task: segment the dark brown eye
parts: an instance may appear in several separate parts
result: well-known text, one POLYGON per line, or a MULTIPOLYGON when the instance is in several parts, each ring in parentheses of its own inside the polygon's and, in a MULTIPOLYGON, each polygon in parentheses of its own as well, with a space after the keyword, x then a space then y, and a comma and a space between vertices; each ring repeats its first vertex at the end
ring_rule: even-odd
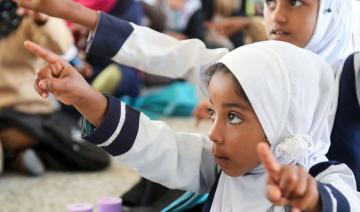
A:
POLYGON ((295 7, 300 6, 304 3, 303 2, 299 0, 291 0, 291 5, 295 7))
POLYGON ((242 120, 237 114, 236 114, 232 112, 228 114, 228 119, 231 124, 237 124, 243 121, 242 120))
POLYGON ((273 0, 265 0, 265 2, 269 9, 274 9, 276 5, 276 2, 273 0))
POLYGON ((216 115, 214 110, 212 108, 208 108, 209 114, 211 120, 215 120, 215 115, 216 115))

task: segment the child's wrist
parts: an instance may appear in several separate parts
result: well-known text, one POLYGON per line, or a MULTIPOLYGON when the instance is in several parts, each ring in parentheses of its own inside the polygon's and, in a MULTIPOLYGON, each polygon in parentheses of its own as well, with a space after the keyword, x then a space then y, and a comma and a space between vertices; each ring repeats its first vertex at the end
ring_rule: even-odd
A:
POLYGON ((98 94, 96 92, 91 86, 87 85, 88 86, 84 89, 80 89, 83 91, 81 91, 76 95, 74 99, 75 99, 72 105, 77 108, 81 109, 89 107, 89 105, 90 105, 98 98, 96 97, 98 94))
POLYGON ((61 7, 57 10, 58 14, 59 15, 55 16, 66 20, 70 20, 73 14, 77 12, 76 11, 77 9, 75 7, 77 3, 73 2, 75 1, 69 0, 71 1, 65 1, 65 3, 63 7, 61 7))
POLYGON ((68 20, 81 25, 89 29, 89 30, 94 31, 96 27, 99 16, 97 11, 88 8, 80 4, 73 1, 67 1, 63 9, 64 10, 58 13, 62 15, 59 15, 60 18, 68 20))
POLYGON ((106 97, 94 89, 90 87, 90 89, 85 91, 83 96, 78 98, 80 99, 73 105, 92 125, 94 125, 97 129, 103 121, 104 117, 106 113, 108 102, 106 97))
POLYGON ((311 212, 318 212, 322 211, 322 205, 320 195, 317 189, 316 190, 317 194, 316 195, 316 199, 315 197, 313 201, 310 205, 306 211, 311 212))

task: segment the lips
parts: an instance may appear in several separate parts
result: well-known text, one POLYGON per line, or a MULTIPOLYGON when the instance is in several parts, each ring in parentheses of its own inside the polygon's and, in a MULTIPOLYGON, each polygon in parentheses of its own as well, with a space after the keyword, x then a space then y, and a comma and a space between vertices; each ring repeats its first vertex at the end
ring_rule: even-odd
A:
POLYGON ((212 148, 212 152, 216 163, 221 166, 223 164, 224 164, 230 160, 229 156, 228 158, 227 155, 220 149, 222 148, 216 145, 213 145, 212 148))
POLYGON ((231 160, 227 157, 218 155, 214 155, 215 163, 219 165, 223 169, 227 167, 230 161, 231 160))
POLYGON ((271 30, 271 34, 290 34, 290 33, 284 30, 280 29, 273 29, 275 30, 271 30))
POLYGON ((228 157, 224 154, 219 151, 215 148, 213 148, 213 154, 215 158, 216 159, 223 160, 227 160, 230 158, 228 157))
POLYGON ((225 156, 219 155, 215 155, 213 156, 217 159, 224 160, 228 160, 229 158, 225 156))
POLYGON ((289 38, 290 33, 284 30, 280 29, 275 29, 270 31, 270 39, 273 40, 288 40, 289 38))

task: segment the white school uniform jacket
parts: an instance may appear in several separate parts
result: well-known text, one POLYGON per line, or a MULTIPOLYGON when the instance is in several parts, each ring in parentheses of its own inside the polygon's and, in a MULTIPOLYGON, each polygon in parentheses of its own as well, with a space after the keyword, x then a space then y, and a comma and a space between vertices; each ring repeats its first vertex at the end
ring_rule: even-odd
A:
MULTIPOLYGON (((89 38, 88 53, 93 54, 114 60, 115 62, 139 69, 145 72, 175 78, 183 77, 187 74, 192 74, 198 77, 201 70, 204 70, 224 56, 229 50, 225 48, 207 49, 203 42, 197 39, 178 40, 167 35, 157 32, 146 27, 140 26, 111 16, 101 12, 96 31, 93 32, 89 38)), ((330 43, 337 43, 336 40, 350 40, 343 45, 350 45, 339 52, 342 52, 334 59, 334 54, 322 53, 326 46, 331 45, 326 43, 321 45, 325 47, 318 50, 312 46, 319 47, 315 42, 323 39, 324 34, 334 34, 339 31, 344 31, 341 29, 334 29, 330 32, 321 32, 325 30, 318 26, 316 34, 306 48, 322 56, 326 61, 332 65, 335 77, 339 79, 341 75, 341 68, 346 58, 354 51, 350 46, 351 33, 349 38, 341 33, 330 43)), ((333 19, 346 18, 336 16, 328 21, 324 21, 329 19, 326 15, 322 15, 323 24, 329 25, 333 19)), ((356 78, 356 92, 360 97, 360 78, 356 78)), ((333 4, 341 4, 341 0, 329 1, 333 4)), ((343 26, 342 21, 337 21, 339 26, 343 26)), ((355 69, 357 77, 360 69, 355 69)), ((328 8, 323 2, 321 7, 328 8)), ((334 104, 334 110, 336 110, 337 101, 334 104)), ((351 42, 358 43, 360 41, 355 40, 351 42)), ((336 46, 332 49, 340 48, 336 46)))
MULTIPOLYGON (((214 199, 216 191, 221 190, 222 194, 230 195, 221 189, 217 183, 226 180, 236 180, 236 178, 232 178, 223 173, 218 174, 211 150, 211 143, 207 137, 197 134, 175 132, 171 128, 161 121, 152 121, 142 113, 135 110, 125 105, 124 103, 113 97, 108 97, 109 106, 103 122, 97 129, 92 128, 90 124, 85 121, 83 126, 83 135, 85 139, 107 151, 114 157, 134 168, 144 177, 150 180, 161 184, 170 188, 176 188, 199 193, 210 192, 208 202, 205 207, 204 211, 210 211, 211 205, 215 202, 222 202, 221 195, 216 195, 217 199, 214 199)), ((350 211, 360 211, 360 197, 354 188, 356 187, 352 173, 346 165, 329 161, 320 163, 312 167, 309 172, 314 176, 318 183, 318 187, 323 207, 323 211, 339 211, 343 212, 350 211)), ((249 204, 247 211, 264 211, 263 208, 267 208, 272 204, 268 201, 266 205, 249 204)), ((249 187, 248 193, 249 203, 253 200, 251 195, 260 194, 257 192, 265 192, 256 190, 252 191, 249 187)), ((286 207, 274 207, 269 211, 286 211, 286 207)), ((231 199, 227 199, 227 201, 236 201, 237 195, 230 194, 231 199)), ((261 179, 258 183, 265 184, 261 179)), ((234 211, 230 207, 228 211, 234 211)), ((256 181, 256 176, 252 176, 256 181)))
MULTIPOLYGON (((91 39, 89 47, 89 53, 111 58, 116 62, 140 69, 146 72, 175 78, 182 77, 190 72, 195 78, 199 76, 200 71, 205 69, 217 61, 229 51, 226 49, 207 49, 201 41, 196 39, 180 41, 145 27, 138 26, 133 24, 110 16, 101 12, 97 28, 91 39)), ((322 3, 326 1, 321 1, 323 10, 321 18, 322 22, 321 26, 329 22, 330 24, 335 20, 339 20, 335 23, 339 28, 343 25, 337 16, 330 18, 326 16, 330 15, 335 13, 329 13, 323 8, 329 8, 322 3)), ((322 48, 315 44, 317 40, 322 40, 322 34, 333 34, 338 31, 342 32, 342 29, 323 33, 320 26, 318 28, 312 42, 312 46, 307 47, 317 53, 317 47, 329 53, 322 48)), ((355 68, 355 85, 354 90, 356 94, 357 101, 360 102, 360 68, 355 68)), ((329 120, 331 130, 337 108, 337 99, 334 100, 332 115, 329 120)), ((358 165, 353 167, 353 162, 350 163, 341 155, 336 159, 345 162, 353 169, 354 173, 357 173, 358 165)), ((356 158, 352 161, 359 161, 359 154, 348 153, 344 153, 347 158, 356 158)), ((336 61, 346 59, 347 47, 339 56, 336 61)), ((338 65, 333 65, 334 73, 338 73, 336 76, 338 81, 340 81, 341 71, 335 70, 338 65)), ((332 54, 322 54, 320 50, 320 55, 327 61, 331 59, 332 54)), ((353 59, 355 64, 360 64, 360 57, 358 56, 353 59)), ((341 0, 329 1, 329 3, 336 4, 341 4, 341 0)), ((335 38, 344 42, 342 34, 347 34, 345 32, 335 38)), ((349 143, 354 143, 348 138, 344 138, 349 143)), ((325 41, 321 46, 329 46, 325 41)), ((338 10, 340 15, 345 13, 338 10)), ((360 179, 359 174, 356 175, 357 179, 360 179)), ((356 107, 360 107, 359 103, 356 107)), ((337 134, 337 130, 333 133, 337 134)), ((337 47, 332 49, 339 49, 337 47)))
MULTIPOLYGON (((200 193, 211 191, 208 204, 206 209, 210 210, 212 203, 221 199, 213 199, 217 189, 217 179, 222 180, 229 177, 222 173, 217 177, 215 165, 211 152, 211 144, 207 138, 200 135, 174 132, 162 122, 149 120, 145 115, 126 106, 118 100, 109 97, 109 108, 104 122, 98 129, 85 133, 85 138, 91 142, 98 145, 114 156, 138 170, 142 176, 171 188, 177 188, 200 193)), ((96 33, 92 37, 89 52, 111 58, 115 61, 126 65, 135 67, 147 72, 172 77, 181 77, 190 71, 199 72, 217 61, 229 51, 225 49, 208 50, 200 40, 191 40, 179 41, 157 32, 112 17, 101 13, 96 33)), ((359 194, 354 190, 355 184, 351 171, 344 165, 333 162, 323 162, 312 167, 309 171, 317 180, 320 194, 325 211, 360 211, 360 201, 359 194)), ((250 205, 249 211, 263 211, 261 205, 250 205)), ((285 208, 273 207, 273 211, 283 211, 285 208)), ((249 192, 249 200, 251 200, 251 192, 249 192)), ((234 201, 236 201, 236 195, 233 195, 234 201)))

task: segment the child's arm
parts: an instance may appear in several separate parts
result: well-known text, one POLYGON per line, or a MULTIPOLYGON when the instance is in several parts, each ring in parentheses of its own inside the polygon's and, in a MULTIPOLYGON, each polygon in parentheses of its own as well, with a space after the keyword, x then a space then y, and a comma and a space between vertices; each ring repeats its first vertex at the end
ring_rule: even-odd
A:
POLYGON ((71 0, 60 0, 62 1, 56 0, 14 0, 19 6, 36 11, 37 12, 44 13, 51 16, 60 18, 74 22, 84 26, 91 30, 95 30, 98 17, 98 15, 96 11, 87 8, 79 4, 78 4, 71 0))
POLYGON ((217 61, 229 51, 226 49, 207 49, 202 41, 194 39, 180 41, 161 33, 159 33, 146 27, 142 27, 114 17, 104 13, 98 13, 82 6, 69 0, 16 0, 21 6, 54 16, 66 19, 85 26, 95 33, 89 47, 89 54, 97 55, 106 58, 110 58, 116 62, 150 73, 175 78, 182 77, 190 71, 199 71, 199 69, 205 69, 217 61))
POLYGON ((67 62, 61 57, 43 48, 32 42, 26 41, 24 46, 29 50, 49 63, 38 71, 34 86, 34 87, 39 94, 45 98, 51 93, 60 101, 68 105, 72 105, 95 126, 99 126, 102 122, 107 108, 107 101, 105 97, 90 86, 88 84, 80 74, 67 62))
POLYGON ((294 165, 281 165, 277 163, 268 145, 263 143, 258 145, 258 154, 263 163, 268 174, 266 189, 266 196, 274 205, 291 205, 294 211, 302 211, 317 212, 322 210, 321 200, 315 179, 302 168, 294 165))
POLYGON ((96 131, 85 121, 84 138, 90 142, 102 148, 113 156, 135 168, 146 178, 172 188, 178 188, 198 192, 208 192, 215 180, 217 170, 211 152, 211 141, 200 135, 175 132, 161 121, 152 121, 143 114, 129 107, 114 97, 105 97, 90 87, 76 70, 60 57, 49 51, 31 42, 26 42, 24 47, 45 60, 49 63, 38 72, 34 87, 41 96, 46 97, 51 93, 61 102, 75 106, 78 111, 95 126, 96 131))

